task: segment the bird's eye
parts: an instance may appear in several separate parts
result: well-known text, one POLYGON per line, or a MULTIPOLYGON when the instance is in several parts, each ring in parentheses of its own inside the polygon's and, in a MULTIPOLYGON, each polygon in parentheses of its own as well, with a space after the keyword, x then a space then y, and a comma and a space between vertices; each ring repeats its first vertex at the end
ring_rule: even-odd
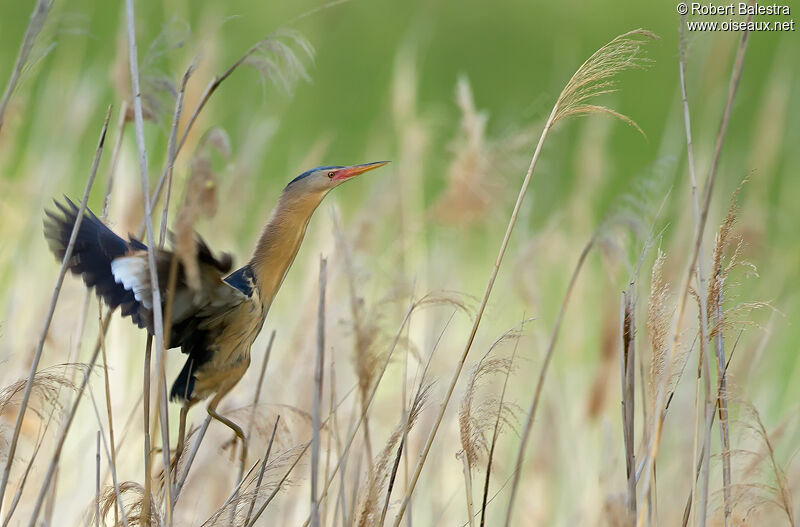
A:
POLYGON ((335 173, 334 171, 330 171, 332 172, 328 172, 327 176, 331 179, 334 177, 335 173))

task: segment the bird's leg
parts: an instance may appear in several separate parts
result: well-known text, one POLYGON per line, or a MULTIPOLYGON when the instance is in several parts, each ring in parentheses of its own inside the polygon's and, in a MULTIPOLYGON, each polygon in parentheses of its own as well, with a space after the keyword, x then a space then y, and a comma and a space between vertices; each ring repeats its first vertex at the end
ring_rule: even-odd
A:
POLYGON ((183 452, 185 440, 186 424, 188 411, 191 405, 187 400, 181 408, 180 415, 179 429, 174 458, 174 464, 177 465, 183 452))
POLYGON ((216 398, 208 406, 207 411, 210 416, 227 426, 234 432, 235 436, 242 441, 242 445, 241 460, 243 464, 246 461, 247 457, 247 443, 245 435, 241 427, 229 419, 217 413, 216 408, 218 401, 216 398))

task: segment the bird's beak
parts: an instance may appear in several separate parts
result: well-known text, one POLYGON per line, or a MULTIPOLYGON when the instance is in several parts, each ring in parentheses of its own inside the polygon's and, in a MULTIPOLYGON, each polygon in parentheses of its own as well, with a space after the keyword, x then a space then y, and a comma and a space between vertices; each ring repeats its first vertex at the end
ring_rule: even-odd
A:
POLYGON ((374 162, 350 166, 338 170, 332 179, 335 181, 343 181, 366 172, 383 166, 389 163, 389 161, 380 161, 378 162, 374 162))

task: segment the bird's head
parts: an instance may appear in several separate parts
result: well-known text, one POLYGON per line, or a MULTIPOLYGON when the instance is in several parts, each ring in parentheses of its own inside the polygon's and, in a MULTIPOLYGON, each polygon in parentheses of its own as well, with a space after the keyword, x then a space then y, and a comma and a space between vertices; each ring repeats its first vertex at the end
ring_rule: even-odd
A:
POLYGON ((285 191, 313 194, 325 194, 333 188, 350 179, 365 172, 381 167, 389 163, 389 161, 381 161, 348 166, 322 166, 307 171, 294 178, 287 186, 285 191))

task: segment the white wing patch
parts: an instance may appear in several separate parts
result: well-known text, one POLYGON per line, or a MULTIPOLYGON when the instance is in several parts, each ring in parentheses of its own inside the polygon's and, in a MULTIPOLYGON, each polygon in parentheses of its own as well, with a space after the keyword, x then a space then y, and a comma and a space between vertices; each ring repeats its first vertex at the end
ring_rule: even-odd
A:
POLYGON ((114 259, 111 263, 111 267, 112 273, 116 282, 122 284, 125 289, 133 292, 135 299, 140 302, 148 309, 152 309, 152 294, 150 282, 150 277, 148 264, 146 258, 139 256, 127 256, 114 259))

